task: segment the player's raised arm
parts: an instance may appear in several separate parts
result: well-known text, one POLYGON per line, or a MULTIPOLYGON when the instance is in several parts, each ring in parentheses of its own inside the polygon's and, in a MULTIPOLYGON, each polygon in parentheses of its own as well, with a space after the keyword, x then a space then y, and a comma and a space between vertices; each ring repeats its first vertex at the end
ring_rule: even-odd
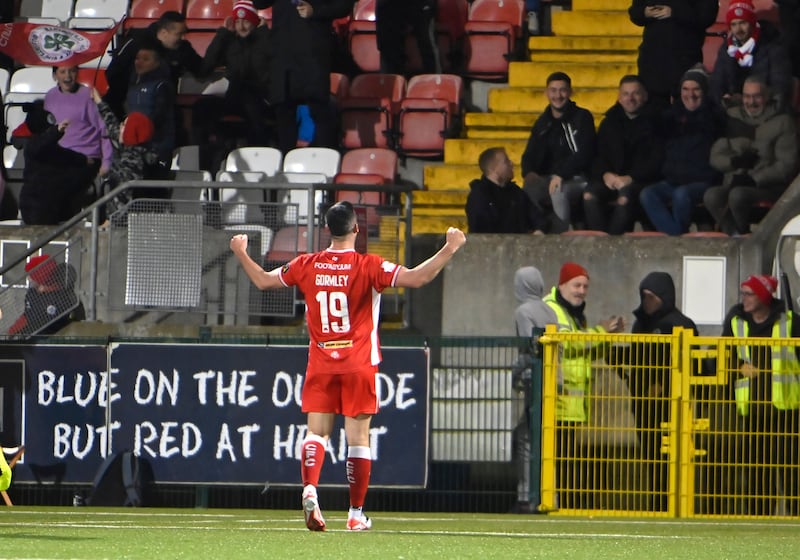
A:
POLYGON ((399 271, 395 285, 398 287, 405 287, 414 288, 423 286, 433 280, 449 261, 456 252, 465 244, 466 240, 465 234, 459 228, 449 227, 446 233, 446 243, 439 251, 429 258, 415 267, 409 269, 404 267, 399 271))
POLYGON ((237 234, 232 237, 230 243, 231 250, 237 258, 248 277, 257 288, 261 290, 284 287, 283 283, 280 281, 278 268, 270 271, 266 271, 257 263, 251 258, 247 252, 248 242, 248 236, 245 234, 237 234))

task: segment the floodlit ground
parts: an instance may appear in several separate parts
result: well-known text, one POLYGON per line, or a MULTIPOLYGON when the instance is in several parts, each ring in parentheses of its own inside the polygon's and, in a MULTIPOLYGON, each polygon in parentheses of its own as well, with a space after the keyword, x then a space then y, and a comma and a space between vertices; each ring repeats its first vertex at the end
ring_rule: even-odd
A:
POLYGON ((124 558, 161 559, 344 559, 518 559, 550 558, 562 560, 624 558, 652 560, 689 558, 693 560, 799 558, 800 544, 800 521, 699 521, 567 518, 516 515, 375 513, 373 530, 361 534, 344 532, 345 513, 327 512, 328 532, 315 534, 305 530, 301 511, 257 510, 120 509, 0 507, 0 559, 120 559, 124 558))

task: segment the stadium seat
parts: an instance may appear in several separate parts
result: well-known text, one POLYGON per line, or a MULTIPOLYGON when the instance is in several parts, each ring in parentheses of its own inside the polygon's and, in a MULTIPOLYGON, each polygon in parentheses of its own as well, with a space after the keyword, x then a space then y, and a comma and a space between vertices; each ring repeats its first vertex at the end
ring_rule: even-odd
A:
POLYGON ((713 70, 720 48, 727 38, 727 26, 723 23, 715 23, 706 30, 706 34, 702 49, 703 57, 703 65, 706 72, 710 74, 713 70))
POLYGON ((337 107, 341 101, 349 96, 350 81, 347 75, 341 73, 333 72, 330 75, 330 94, 336 101, 337 107))
POLYGON ((342 146, 346 149, 366 147, 393 147, 393 118, 405 93, 406 83, 404 76, 392 74, 360 74, 351 81, 350 96, 340 104, 342 139, 342 146))
POLYGON ((376 174, 382 176, 384 183, 395 183, 398 171, 398 158, 397 153, 393 150, 382 148, 362 148, 347 151, 342 158, 340 169, 340 173, 345 174, 376 174))
POLYGON ((3 162, 6 175, 9 180, 13 180, 20 181, 23 176, 25 162, 24 161, 24 154, 22 150, 18 150, 13 145, 5 145, 3 148, 3 162))
POLYGON ((285 156, 283 162, 283 172, 319 173, 325 176, 326 180, 332 181, 334 177, 339 171, 341 156, 339 152, 330 148, 316 147, 303 147, 290 150, 285 156))
POLYGON ((2 99, 8 91, 10 78, 10 74, 9 70, 4 68, 0 68, 0 99, 2 99))
POLYGON ((729 235, 723 232, 717 231, 697 231, 693 232, 688 232, 681 235, 681 237, 694 238, 723 238, 730 237, 729 235))
POLYGON ((197 171, 201 170, 200 163, 200 145, 186 145, 178 147, 174 152, 174 155, 171 164, 171 170, 197 171))
POLYGON ((245 147, 235 149, 229 152, 224 163, 224 171, 262 171, 267 177, 275 176, 282 168, 283 157, 280 151, 274 148, 268 147, 245 147))
POLYGON ((78 74, 77 78, 78 82, 90 88, 96 88, 101 95, 105 95, 108 90, 108 84, 104 68, 98 68, 80 67, 78 70, 78 74))
POLYGON ((201 30, 214 31, 223 25, 225 18, 229 16, 232 12, 234 0, 187 0, 185 10, 186 24, 189 29, 196 30, 201 30))
MULTIPOLYGON (((324 190, 315 190, 313 208, 309 214, 309 190, 296 189, 287 191, 281 199, 281 202, 292 206, 287 206, 284 215, 284 222, 288 224, 308 224, 309 215, 316 217, 324 202, 324 190)), ((323 173, 318 172, 290 171, 285 171, 278 175, 278 179, 286 183, 301 184, 312 184, 327 183, 331 180, 323 173)))
POLYGON ((626 232, 623 235, 630 237, 637 237, 641 238, 646 237, 668 237, 668 234, 660 231, 645 230, 636 231, 626 232))
MULTIPOLYGON (((259 205, 267 202, 265 188, 218 188, 218 198, 222 206, 223 223, 248 223, 263 224, 264 218, 259 205)), ((229 171, 223 170, 217 173, 216 182, 231 182, 259 183, 267 180, 267 175, 260 171, 229 171)))
POLYGON ((51 66, 29 66, 16 69, 10 77, 8 91, 10 93, 30 93, 43 95, 55 85, 51 66))
POLYGON ((126 16, 128 9, 128 0, 76 0, 74 8, 74 15, 68 21, 68 27, 75 29, 108 29, 112 27, 126 16))
MULTIPOLYGON (((361 191, 335 190, 335 202, 348 201, 356 207, 362 206, 366 208, 366 222, 368 235, 374 235, 378 233, 380 222, 380 215, 378 214, 377 207, 383 204, 384 193, 373 191, 361 191)), ((372 173, 339 173, 334 179, 334 184, 369 185, 380 185, 384 184, 384 178, 380 174, 372 173)))
POLYGON ((131 0, 130 9, 128 13, 128 17, 124 20, 123 25, 124 29, 147 27, 158 19, 164 12, 169 11, 183 12, 184 0, 131 0))
MULTIPOLYGON (((277 231, 274 236, 271 250, 266 254, 266 261, 271 264, 265 268, 269 269, 289 261, 299 254, 304 254, 309 252, 308 240, 308 227, 303 225, 299 226, 292 225, 281 228, 277 231)), ((315 238, 312 243, 311 247, 311 251, 317 251, 326 246, 330 243, 330 236, 325 228, 314 228, 315 238)))
POLYGON ((193 30, 186 33, 184 37, 192 46, 194 49, 200 56, 204 56, 208 47, 216 34, 214 31, 195 31, 193 30))
POLYGON ((441 156, 444 152, 444 139, 451 135, 453 122, 460 112, 463 83, 459 76, 450 74, 422 74, 411 78, 404 98, 401 102, 398 118, 398 135, 397 148, 403 155, 418 156, 441 156))
POLYGON ((465 26, 465 77, 503 80, 507 78, 509 60, 515 52, 517 41, 521 35, 524 6, 523 0, 475 0, 471 6, 468 20, 465 26))
POLYGON ((20 19, 36 24, 47 24, 59 26, 65 25, 72 15, 73 2, 66 0, 41 0, 38 4, 35 2, 20 2, 19 6, 20 14, 20 19))
POLYGON ((380 72, 380 54, 377 47, 375 20, 375 10, 376 0, 358 0, 353 9, 353 14, 348 24, 347 32, 348 40, 348 49, 356 65, 364 72, 380 72))

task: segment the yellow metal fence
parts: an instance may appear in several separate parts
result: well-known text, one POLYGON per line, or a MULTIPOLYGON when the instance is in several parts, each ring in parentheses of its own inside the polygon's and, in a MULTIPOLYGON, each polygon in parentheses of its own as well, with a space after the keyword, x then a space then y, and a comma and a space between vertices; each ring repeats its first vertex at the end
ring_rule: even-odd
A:
POLYGON ((540 339, 543 349, 540 510, 555 513, 594 513, 661 517, 748 516, 798 516, 800 465, 800 410, 794 404, 776 403, 770 355, 777 353, 787 358, 789 384, 800 376, 797 339, 699 337, 683 329, 669 335, 593 334, 556 332, 551 326, 540 339), (585 393, 566 381, 581 369, 575 365, 585 364, 585 393), (575 411, 575 399, 582 400, 583 419, 575 411), (743 401, 741 386, 749 385, 749 400, 743 401))

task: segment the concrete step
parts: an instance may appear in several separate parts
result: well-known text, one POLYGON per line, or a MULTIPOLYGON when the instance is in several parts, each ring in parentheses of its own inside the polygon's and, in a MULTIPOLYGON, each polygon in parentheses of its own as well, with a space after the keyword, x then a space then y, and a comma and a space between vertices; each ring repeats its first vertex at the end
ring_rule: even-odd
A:
MULTIPOLYGON (((516 112, 523 112, 535 109, 541 112, 548 103, 542 86, 523 88, 498 88, 489 92, 489 108, 493 113, 516 112)), ((572 98, 578 105, 597 114, 604 114, 616 101, 618 93, 618 84, 613 87, 574 90, 572 98)))
POLYGON ((457 227, 464 231, 467 231, 467 219, 463 210, 461 215, 430 217, 422 216, 418 218, 415 213, 413 224, 413 234, 444 234, 449 227, 457 227))
MULTIPOLYGON (((413 194, 413 212, 415 216, 420 208, 432 206, 446 206, 458 208, 463 208, 469 191, 469 181, 479 177, 479 171, 477 175, 473 169, 473 176, 466 182, 462 184, 460 190, 441 190, 415 191, 413 194)), ((404 203, 405 194, 400 197, 404 203)))
POLYGON ((635 74, 638 66, 634 63, 627 64, 617 63, 580 63, 568 62, 564 63, 544 62, 512 62, 509 66, 509 88, 532 87, 539 88, 540 93, 544 89, 547 77, 552 73, 558 71, 566 72, 570 76, 573 86, 576 90, 580 88, 617 88, 621 77, 627 74, 635 74))
MULTIPOLYGON (((515 112, 499 112, 477 113, 467 113, 465 116, 465 125, 467 137, 478 137, 469 133, 474 130, 502 130, 515 131, 522 130, 529 134, 534 122, 541 114, 537 112, 533 113, 521 111, 515 112)), ((593 113, 595 120, 595 126, 598 126, 605 113, 593 113)))
POLYGON ((527 139, 531 129, 516 129, 494 128, 471 128, 466 131, 466 138, 473 139, 496 139, 498 144, 502 144, 506 140, 510 139, 523 140, 527 139))
POLYGON ((626 36, 641 35, 642 28, 635 25, 630 21, 627 11, 589 10, 575 10, 571 11, 552 11, 552 30, 554 35, 561 36, 594 36, 600 31, 611 36, 626 36))
POLYGON ((561 63, 565 62, 578 63, 602 63, 635 64, 637 60, 637 54, 634 52, 616 52, 606 53, 602 52, 568 51, 531 51, 529 59, 534 62, 548 62, 561 63))
POLYGON ((598 10, 613 11, 618 11, 627 13, 627 11, 631 4, 631 0, 572 0, 572 11, 594 11, 598 10))
POLYGON ((443 164, 429 165, 424 168, 424 184, 428 192, 437 191, 450 191, 454 189, 459 189, 469 185, 472 180, 480 177, 481 174, 476 162, 469 164, 443 164))
POLYGON ((497 139, 445 139, 445 150, 444 163, 472 164, 477 170, 477 163, 479 155, 486 149, 500 145, 506 148, 509 158, 515 163, 520 162, 527 143, 527 139, 522 139, 508 140, 499 143, 497 139))
POLYGON ((528 45, 530 52, 546 51, 599 52, 607 53, 618 52, 637 53, 641 40, 641 34, 630 36, 612 36, 608 35, 598 36, 533 36, 529 38, 528 45))

